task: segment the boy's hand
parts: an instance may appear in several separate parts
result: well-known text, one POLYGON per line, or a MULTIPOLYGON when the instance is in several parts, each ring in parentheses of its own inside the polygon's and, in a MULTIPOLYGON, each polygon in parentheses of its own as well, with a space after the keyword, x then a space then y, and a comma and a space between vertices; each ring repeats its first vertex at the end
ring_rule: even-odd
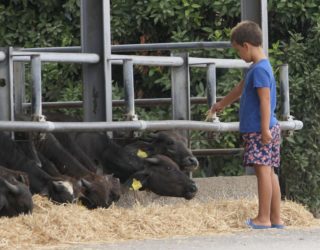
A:
POLYGON ((216 102, 218 103, 213 104, 211 108, 206 112, 206 117, 205 121, 213 121, 211 120, 216 119, 216 113, 222 110, 223 108, 223 106, 219 103, 221 102, 216 102))
POLYGON ((261 136, 262 144, 269 144, 271 142, 272 138, 272 137, 271 133, 269 129, 262 131, 261 136))
POLYGON ((215 113, 220 112, 223 108, 223 107, 220 102, 216 102, 218 103, 213 104, 210 110, 212 112, 210 113, 215 113))

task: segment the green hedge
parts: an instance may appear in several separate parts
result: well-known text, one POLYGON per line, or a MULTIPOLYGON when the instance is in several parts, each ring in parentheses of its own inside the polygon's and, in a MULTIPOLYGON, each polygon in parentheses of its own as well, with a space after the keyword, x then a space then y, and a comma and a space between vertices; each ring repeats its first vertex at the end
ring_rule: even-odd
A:
MULTIPOLYGON (((288 63, 290 76, 290 102, 292 115, 304 122, 304 128, 290 137, 285 137, 282 146, 282 154, 281 183, 286 196, 307 205, 315 215, 320 215, 320 165, 319 145, 320 117, 320 85, 319 81, 320 71, 320 8, 317 0, 292 1, 282 0, 268 0, 270 57, 276 73, 281 63, 288 63)), ((228 40, 230 30, 240 19, 240 1, 234 0, 134 0, 112 0, 111 4, 112 24, 112 38, 114 44, 137 43, 147 43, 220 40, 228 40)), ((80 44, 80 21, 79 0, 3 0, 0 4, 0 46, 32 47, 49 46, 75 46, 80 44)), ((81 100, 81 68, 70 65, 52 64, 44 68, 43 78, 45 91, 44 99, 48 101, 57 100, 81 100)), ((135 71, 136 95, 140 97, 170 97, 170 77, 168 69, 160 67, 137 67, 135 71)), ((238 175, 242 173, 240 157, 216 157, 201 159, 206 168, 198 172, 199 175, 238 175)), ((218 147, 240 147, 238 133, 221 134, 210 140, 205 140, 211 135, 195 131, 192 135, 192 144, 195 148, 218 147)), ((238 70, 218 70, 218 95, 225 95, 241 77, 238 70)), ((191 69, 191 96, 205 96, 205 71, 201 69, 191 69)), ((232 58, 236 56, 232 49, 189 50, 191 56, 232 58)), ((160 108, 136 109, 142 119, 168 118, 168 112, 160 108)), ((114 66, 114 98, 122 98, 121 68, 114 66)), ((220 117, 224 121, 235 121, 237 117, 238 103, 224 110, 220 117)), ((203 105, 192 105, 192 120, 202 120, 207 107, 203 105)), ((117 109, 115 113, 115 119, 123 119, 117 109)), ((157 55, 166 55, 168 52, 156 52, 157 55)))

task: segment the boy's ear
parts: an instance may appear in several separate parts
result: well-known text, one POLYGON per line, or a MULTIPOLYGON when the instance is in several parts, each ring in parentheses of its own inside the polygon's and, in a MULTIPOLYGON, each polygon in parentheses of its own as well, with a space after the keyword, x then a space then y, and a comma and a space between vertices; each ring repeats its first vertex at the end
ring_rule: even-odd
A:
POLYGON ((242 46, 243 48, 248 49, 249 48, 249 44, 246 42, 244 42, 242 46))

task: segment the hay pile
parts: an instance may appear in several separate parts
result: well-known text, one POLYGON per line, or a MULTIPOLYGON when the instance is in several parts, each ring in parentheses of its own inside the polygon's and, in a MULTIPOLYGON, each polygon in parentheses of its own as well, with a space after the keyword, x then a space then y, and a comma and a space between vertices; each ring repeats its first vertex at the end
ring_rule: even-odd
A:
MULTIPOLYGON (((65 244, 96 242, 110 242, 134 239, 160 238, 176 236, 206 235, 217 233, 227 233, 250 230, 244 226, 244 220, 255 215, 257 211, 257 199, 227 200, 217 200, 204 203, 192 200, 170 205, 151 204, 144 206, 137 204, 129 208, 119 207, 114 205, 108 209, 89 210, 76 204, 56 205, 44 198, 35 194, 34 199, 35 207, 32 215, 25 215, 14 218, 0 218, 0 248, 9 249, 18 247, 27 248, 65 244)), ((282 205, 282 212, 283 218, 288 228, 295 227, 308 227, 320 224, 303 206, 286 200, 282 205)))

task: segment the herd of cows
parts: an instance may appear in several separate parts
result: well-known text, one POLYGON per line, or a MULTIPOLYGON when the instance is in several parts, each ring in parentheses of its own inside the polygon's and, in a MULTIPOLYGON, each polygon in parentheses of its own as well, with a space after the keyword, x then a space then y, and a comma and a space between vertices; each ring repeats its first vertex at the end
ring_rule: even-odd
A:
POLYGON ((193 180, 188 177, 187 171, 191 171, 198 167, 198 162, 189 149, 185 138, 175 131, 160 131, 155 133, 150 133, 147 138, 137 138, 129 143, 123 144, 110 139, 105 133, 92 132, 54 133, 37 134, 15 133, 15 140, 7 133, 0 131, 0 216, 12 217, 24 213, 31 213, 33 207, 32 194, 38 194, 46 196, 55 203, 70 203, 77 202, 92 210, 98 207, 107 208, 114 202, 118 201, 121 195, 121 184, 135 190, 149 190, 159 195, 167 196, 182 197, 186 199, 192 199, 197 192, 197 188, 193 180))

